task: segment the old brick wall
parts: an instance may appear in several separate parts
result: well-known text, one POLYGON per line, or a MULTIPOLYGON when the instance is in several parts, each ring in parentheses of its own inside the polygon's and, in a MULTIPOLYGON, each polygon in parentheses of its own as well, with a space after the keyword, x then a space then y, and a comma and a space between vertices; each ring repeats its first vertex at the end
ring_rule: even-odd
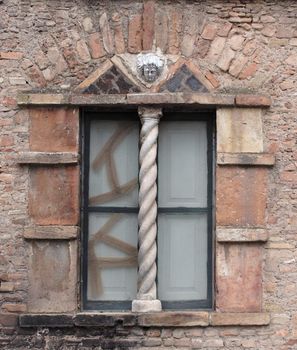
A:
MULTIPOLYGON (((70 0, 66 1, 4 0, 0 3, 0 200, 1 207, 0 224, 0 349, 95 349, 134 348, 221 349, 297 349, 297 296, 296 285, 297 267, 296 263, 297 197, 297 97, 297 3, 293 1, 221 1, 217 0, 197 1, 119 1, 70 0), (58 223, 77 224, 77 201, 64 204, 70 211, 65 218, 56 217, 56 208, 41 208, 33 203, 45 200, 35 197, 29 190, 33 180, 38 189, 40 179, 53 187, 60 177, 70 191, 77 191, 77 176, 73 165, 57 168, 57 177, 49 178, 46 167, 30 169, 31 177, 27 166, 20 166, 17 161, 18 152, 30 150, 74 150, 78 142, 71 134, 73 123, 66 129, 71 143, 62 143, 59 130, 53 134, 58 136, 51 145, 45 144, 42 137, 32 140, 32 135, 49 132, 46 125, 29 124, 29 112, 33 120, 39 110, 32 112, 17 105, 17 95, 20 91, 57 92, 67 94, 73 90, 109 57, 124 52, 134 53, 159 47, 163 53, 178 55, 197 63, 216 93, 256 93, 271 95, 273 105, 263 113, 264 151, 276 154, 276 164, 268 170, 263 168, 255 177, 252 169, 218 168, 219 185, 227 192, 235 177, 239 191, 247 180, 252 178, 254 186, 248 199, 250 211, 254 209, 252 201, 256 197, 260 213, 251 216, 247 224, 264 225, 269 236, 262 252, 250 245, 247 254, 249 261, 263 260, 263 280, 262 311, 272 313, 269 326, 151 327, 114 325, 109 327, 85 328, 79 326, 59 329, 37 328, 24 329, 17 326, 19 314, 38 307, 28 297, 33 280, 42 276, 41 265, 35 276, 28 272, 31 263, 32 249, 42 257, 48 243, 32 243, 24 239, 35 215, 41 224, 49 226, 48 218, 55 217, 58 223)), ((228 199, 222 190, 220 200, 226 201, 231 208, 235 200, 239 202, 232 212, 218 217, 222 226, 237 218, 238 213, 247 209, 235 192, 228 199)), ((51 264, 66 252, 74 243, 63 242, 56 251, 52 246, 42 263, 51 264)), ((241 263, 241 251, 245 244, 240 246, 229 246, 231 265, 241 263)), ((245 267, 234 269, 234 284, 245 267)), ((65 116, 69 111, 55 113, 55 118, 69 120, 65 116)), ((63 287, 71 298, 76 298, 69 286, 63 287)), ((246 268, 256 274, 252 264, 246 268)), ((247 304, 258 309, 250 299, 247 304)), ((220 299, 220 305, 224 308, 225 299, 220 299)), ((251 290, 260 291, 251 283, 251 290)), ((237 285, 232 292, 239 294, 237 285)), ((70 312, 75 307, 69 302, 70 312)), ((73 287, 76 283, 69 278, 70 283, 73 287)), ((58 202, 63 207, 62 197, 58 202)), ((48 272, 51 277, 53 267, 48 272)))

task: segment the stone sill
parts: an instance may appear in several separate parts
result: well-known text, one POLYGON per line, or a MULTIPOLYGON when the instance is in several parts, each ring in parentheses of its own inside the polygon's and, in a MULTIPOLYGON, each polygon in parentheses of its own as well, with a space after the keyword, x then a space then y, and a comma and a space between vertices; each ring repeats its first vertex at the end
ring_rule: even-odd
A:
POLYGON ((47 93, 23 93, 18 95, 17 102, 19 106, 28 106, 32 105, 39 106, 45 106, 49 105, 54 106, 91 106, 132 105, 182 105, 188 105, 210 107, 224 106, 237 107, 268 107, 272 104, 270 97, 262 95, 255 95, 243 94, 233 95, 221 94, 199 93, 139 93, 106 95, 84 94, 67 93, 63 94, 59 93, 55 94, 47 93))
POLYGON ((267 153, 245 153, 247 152, 241 153, 224 153, 218 152, 217 157, 217 164, 220 165, 230 165, 263 166, 273 166, 275 163, 275 157, 273 154, 267 153))
POLYGON ((29 164, 46 164, 51 165, 60 164, 77 164, 79 160, 79 156, 78 153, 72 152, 33 152, 27 151, 29 152, 19 152, 16 158, 17 162, 24 165, 29 164))
POLYGON ((113 327, 118 325, 130 327, 136 326, 147 327, 197 327, 220 326, 264 326, 270 324, 270 314, 266 313, 224 313, 201 311, 196 311, 186 312, 182 311, 176 312, 147 313, 139 314, 129 312, 117 313, 102 313, 88 312, 73 314, 23 314, 19 316, 19 323, 20 327, 53 327, 57 328, 62 327, 113 327))

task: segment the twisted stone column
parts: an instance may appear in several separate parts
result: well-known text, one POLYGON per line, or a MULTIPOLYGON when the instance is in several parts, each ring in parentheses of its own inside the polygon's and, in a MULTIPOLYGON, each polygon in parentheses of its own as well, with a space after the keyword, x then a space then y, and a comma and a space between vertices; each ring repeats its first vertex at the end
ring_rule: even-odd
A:
POLYGON ((138 237, 139 241, 138 262, 138 289, 137 300, 133 300, 132 305, 132 311, 138 312, 161 311, 161 302, 156 299, 156 281, 157 269, 156 264, 157 248, 156 243, 157 227, 156 223, 157 213, 157 202, 156 204, 157 188, 156 180, 157 178, 157 167, 156 163, 157 151, 158 128, 159 120, 162 114, 160 108, 146 107, 140 107, 138 111, 142 124, 140 139, 141 143, 140 156, 140 165, 139 180, 140 184, 139 195, 139 216, 138 214, 139 230, 138 237))

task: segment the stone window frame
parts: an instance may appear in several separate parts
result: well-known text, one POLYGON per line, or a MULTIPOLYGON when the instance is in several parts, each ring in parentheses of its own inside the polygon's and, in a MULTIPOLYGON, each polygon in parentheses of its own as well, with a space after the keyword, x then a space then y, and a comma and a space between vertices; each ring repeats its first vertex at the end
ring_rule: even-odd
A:
MULTIPOLYGON (((69 313, 69 311, 49 314, 51 311, 44 310, 38 314, 29 310, 27 314, 20 315, 20 326, 24 327, 47 326, 95 326, 99 325, 113 326, 119 323, 129 326, 135 325, 146 326, 220 326, 243 325, 248 326, 255 325, 262 326, 270 323, 270 315, 261 310, 253 311, 238 311, 220 310, 216 308, 214 311, 175 312, 119 313, 109 313, 91 314, 81 312, 77 309, 69 313)), ((51 107, 60 108, 77 108, 87 106, 105 107, 135 105, 171 106, 202 107, 216 108, 217 114, 224 109, 231 111, 236 109, 245 111, 251 108, 257 111, 270 107, 271 101, 269 97, 260 95, 233 95, 182 93, 139 93, 115 96, 90 95, 36 94, 19 94, 18 101, 19 106, 34 108, 36 107, 43 108, 51 107)), ((219 149, 217 153, 217 167, 271 167, 275 163, 274 155, 266 153, 262 150, 257 152, 247 152, 243 150, 230 152, 219 149)), ((262 246, 268 239, 267 231, 263 228, 245 229, 233 227, 217 227, 216 243, 217 247, 234 244, 251 244, 262 246)), ((18 154, 18 163, 25 165, 37 165, 77 164, 79 159, 78 152, 37 152, 29 151, 18 154)), ((24 230, 24 238, 33 242, 40 239, 45 240, 59 239, 68 240, 77 240, 78 231, 76 227, 64 229, 62 225, 58 229, 46 230, 37 226, 24 230)), ((238 137, 227 134, 227 138, 238 137)), ((220 263, 216 255, 216 264, 220 263)), ((218 276, 216 276, 216 286, 218 283, 218 276)))
MULTIPOLYGON (((181 109, 167 111, 166 108, 160 107, 143 106, 139 107, 136 106, 133 110, 136 120, 140 125, 139 131, 142 138, 146 137, 151 142, 150 136, 145 135, 143 130, 148 127, 144 124, 147 121, 155 123, 156 137, 153 144, 157 145, 159 136, 159 126, 163 119, 164 111, 167 116, 167 120, 171 120, 173 115, 176 122, 183 121, 183 119, 176 116, 180 111, 185 116, 187 121, 202 121, 207 122, 207 155, 206 159, 208 167, 207 182, 207 203, 205 207, 207 218, 207 265, 206 298, 199 300, 165 302, 161 301, 161 311, 169 311, 175 310, 180 311, 203 310, 201 309, 213 310, 214 294, 214 285, 213 281, 214 269, 214 239, 213 235, 214 217, 214 160, 215 146, 213 137, 215 132, 215 109, 205 109, 197 108, 191 109, 186 112, 189 116, 181 109), (198 115, 196 119, 196 112, 198 115)), ((102 312, 111 311, 116 312, 123 306, 123 311, 130 311, 124 307, 130 302, 114 302, 114 305, 108 307, 109 303, 105 305, 104 301, 89 301, 86 296, 86 276, 88 272, 86 258, 83 258, 82 269, 82 285, 81 297, 83 310, 88 311, 98 311, 102 312)), ((152 303, 146 299, 142 299, 141 292, 138 291, 136 299, 132 301, 132 311, 137 312, 160 311, 151 309, 151 304, 159 303, 155 295, 152 303), (133 309, 133 303, 141 306, 136 306, 137 310, 133 309)), ((85 127, 90 128, 89 123, 85 124, 85 118, 88 118, 88 113, 94 113, 93 109, 81 108, 81 124, 83 136, 87 132, 87 140, 83 137, 84 141, 90 142, 89 129, 85 131, 85 127)), ((113 116, 112 120, 115 120, 115 114, 123 112, 128 114, 130 109, 122 109, 120 110, 116 108, 96 109, 95 113, 109 113, 113 116)), ((89 174, 84 161, 82 158, 82 187, 85 188, 90 183, 84 178, 84 174, 89 174)), ((89 147, 82 143, 81 148, 81 153, 90 152, 89 147)), ((86 206, 87 198, 82 192, 83 208, 86 206)), ((83 233, 88 231, 87 226, 83 222, 83 233)), ((83 209, 84 216, 89 213, 87 209, 83 209)), ((156 156, 155 163, 158 156, 158 147, 156 147, 156 156)), ((156 210, 157 214, 155 221, 157 224, 157 218, 160 210, 156 210)), ((158 234, 158 227, 155 233, 157 242, 158 234)), ((82 254, 85 255, 85 250, 82 246, 82 254)), ((154 164, 157 172, 158 172, 158 165, 154 164)), ((156 280, 158 276, 155 276, 155 285, 157 284, 156 280)), ((159 208, 157 202, 154 207, 159 208)), ((146 161, 143 166, 147 168, 146 161)), ((141 197, 141 185, 140 187, 140 198, 141 197)), ((88 243, 84 240, 83 245, 88 243)), ((140 164, 139 172, 142 165, 140 164)), ((140 148, 139 154, 142 152, 140 148)), ((157 180, 155 184, 157 188, 157 180)), ((143 159, 139 161, 142 163, 143 159)), ((84 219, 82 216, 82 223, 84 219)), ((156 260, 157 269, 158 264, 156 260)))

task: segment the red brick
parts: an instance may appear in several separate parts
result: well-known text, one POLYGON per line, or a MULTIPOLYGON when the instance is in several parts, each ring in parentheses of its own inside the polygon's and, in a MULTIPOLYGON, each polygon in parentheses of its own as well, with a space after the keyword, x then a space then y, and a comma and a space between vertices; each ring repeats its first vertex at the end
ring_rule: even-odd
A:
POLYGON ((115 13, 112 18, 113 19, 114 27, 114 38, 115 48, 117 53, 120 54, 125 52, 125 42, 122 25, 121 18, 120 14, 116 13, 115 13))
POLYGON ((156 17, 156 24, 155 33, 156 43, 156 47, 160 48, 162 52, 166 52, 168 44, 168 18, 167 13, 163 12, 157 12, 156 17))
POLYGON ((267 169, 262 168, 258 168, 230 166, 231 167, 218 167, 217 170, 217 225, 226 226, 261 226, 265 224, 265 213, 267 194, 267 169))
POLYGON ((6 135, 2 135, 4 136, 0 137, 0 147, 9 147, 14 145, 14 140, 13 136, 6 135))
POLYGON ((258 68, 258 65, 256 63, 252 63, 250 64, 244 69, 242 71, 239 76, 240 79, 245 79, 254 75, 256 72, 258 68))
POLYGON ((58 152, 74 152, 78 151, 79 118, 77 109, 69 108, 38 108, 30 110, 31 125, 30 126, 30 135, 29 142, 31 151, 58 152))
POLYGON ((94 60, 95 59, 105 56, 105 52, 101 43, 101 41, 99 33, 92 33, 90 36, 89 34, 88 43, 90 50, 91 56, 94 60))
POLYGON ((128 48, 128 52, 133 53, 139 53, 142 49, 142 16, 140 15, 136 15, 130 19, 129 23, 129 27, 128 48))
POLYGON ((180 34, 182 30, 182 15, 181 11, 173 9, 170 13, 169 29, 168 42, 168 53, 171 54, 178 54, 180 50, 180 34))
POLYGON ((232 23, 226 22, 228 23, 226 23, 221 27, 219 29, 217 33, 218 36, 227 37, 232 27, 232 23))
POLYGON ((257 312, 261 311, 262 299, 262 246, 256 243, 249 243, 231 244, 218 244, 217 248, 216 277, 216 309, 223 312, 257 312))
POLYGON ((34 65, 28 69, 27 72, 28 75, 32 81, 33 82, 39 87, 45 87, 47 83, 42 73, 39 68, 35 65, 34 65))
POLYGON ((3 305, 3 309, 4 309, 8 312, 16 313, 25 312, 26 312, 27 308, 25 304, 17 304, 7 303, 3 305))
POLYGON ((201 35, 202 38, 208 40, 213 40, 215 38, 217 30, 217 26, 215 24, 211 23, 207 24, 206 24, 201 35))
POLYGON ((243 94, 241 95, 237 95, 235 99, 235 101, 236 105, 247 106, 260 106, 269 107, 271 104, 271 98, 267 96, 259 95, 253 95, 243 94))
POLYGON ((145 1, 144 3, 143 16, 143 50, 151 50, 153 45, 154 37, 155 14, 155 1, 145 1))
POLYGON ((13 60, 18 60, 22 58, 24 54, 21 52, 0 52, 0 59, 13 60))
POLYGON ((76 225, 78 222, 78 217, 79 211, 78 204, 79 182, 79 169, 75 166, 53 167, 55 166, 43 166, 30 169, 29 211, 29 213, 35 224, 44 225, 76 225))

